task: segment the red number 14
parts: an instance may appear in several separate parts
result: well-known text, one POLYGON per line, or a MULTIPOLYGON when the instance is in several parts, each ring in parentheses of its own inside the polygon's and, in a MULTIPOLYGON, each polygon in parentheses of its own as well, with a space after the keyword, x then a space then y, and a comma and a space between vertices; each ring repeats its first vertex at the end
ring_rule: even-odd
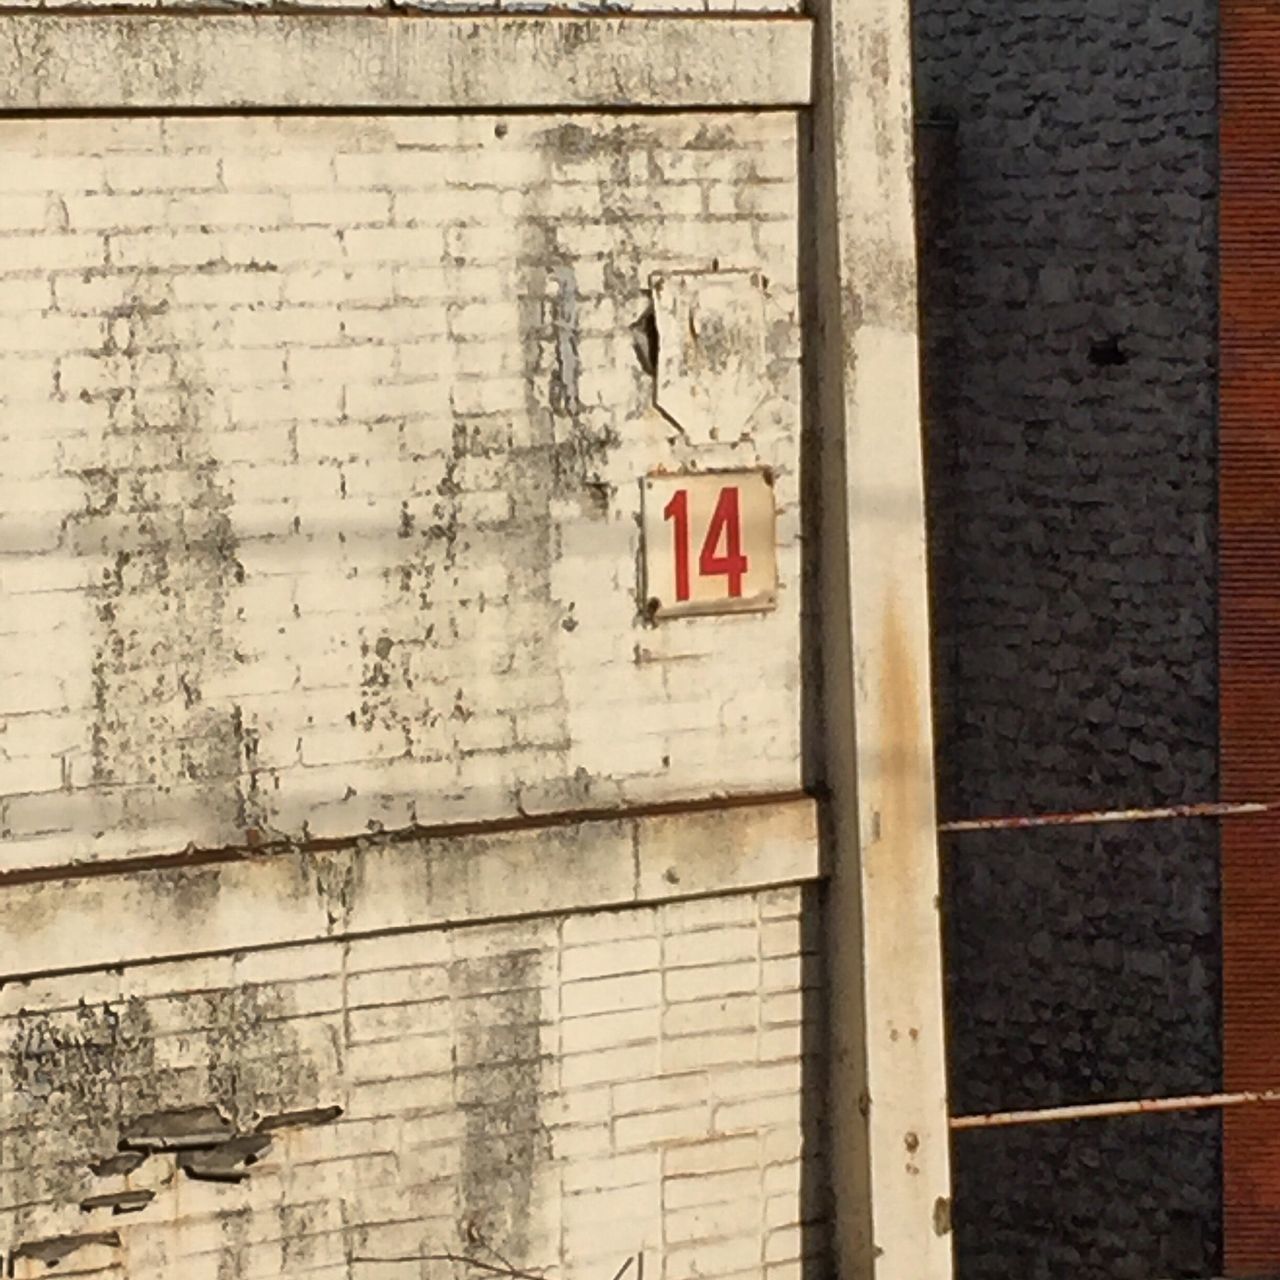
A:
MULTIPOLYGON (((730 598, 741 598, 742 583, 749 566, 748 557, 742 552, 739 492, 737 485, 721 489, 698 559, 698 574, 705 578, 724 576, 727 580, 727 593, 730 598)), ((664 519, 674 522, 675 585, 677 601, 683 602, 691 599, 689 517, 688 490, 678 489, 664 508, 664 519)))

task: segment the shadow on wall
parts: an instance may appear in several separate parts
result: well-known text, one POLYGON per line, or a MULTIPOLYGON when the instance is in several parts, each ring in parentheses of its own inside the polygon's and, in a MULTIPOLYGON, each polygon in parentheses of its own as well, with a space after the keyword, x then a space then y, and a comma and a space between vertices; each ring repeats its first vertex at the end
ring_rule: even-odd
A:
MULTIPOLYGON (((801 1018, 806 1038, 803 1048, 806 1065, 801 1119, 802 1155, 800 1198, 801 1214, 801 1280, 829 1280, 833 1272, 831 1235, 833 1210, 828 1173, 829 1151, 827 1141, 830 1130, 826 1120, 827 1071, 826 1032, 826 986, 820 942, 823 907, 820 888, 816 886, 807 891, 803 899, 808 922, 806 947, 801 958, 801 1018)), ((766 1214, 770 1203, 766 1194, 766 1214)))

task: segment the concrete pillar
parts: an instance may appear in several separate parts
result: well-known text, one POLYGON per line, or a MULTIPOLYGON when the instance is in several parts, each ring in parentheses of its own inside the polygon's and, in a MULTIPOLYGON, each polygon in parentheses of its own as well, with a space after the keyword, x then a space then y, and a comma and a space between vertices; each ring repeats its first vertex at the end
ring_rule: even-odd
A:
POLYGON ((843 1280, 943 1280, 951 1274, 949 1169, 919 394, 908 0, 817 0, 808 251, 811 405, 819 444, 810 492, 818 497, 818 575, 811 607, 823 656, 819 695, 812 704, 819 773, 828 793, 831 1168, 836 1204, 835 1257, 843 1280))

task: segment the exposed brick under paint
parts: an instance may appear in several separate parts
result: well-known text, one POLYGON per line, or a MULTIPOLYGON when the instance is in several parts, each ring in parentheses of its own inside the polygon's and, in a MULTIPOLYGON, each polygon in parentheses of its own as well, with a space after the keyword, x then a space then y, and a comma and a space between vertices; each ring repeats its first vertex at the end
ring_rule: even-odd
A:
MULTIPOLYGON (((1210 3, 988 3, 983 0, 922 0, 916 7, 916 68, 924 173, 922 247, 942 813, 952 817, 1216 798, 1214 362, 1215 7, 1210 3)), ((1208 1090, 1219 1082, 1217 846, 1213 825, 1188 824, 956 837, 945 846, 952 1104, 960 1111, 1208 1090)), ((1089 1276, 1123 1280, 1217 1274, 1220 1247, 1218 1122, 1213 1116, 1112 1121, 967 1135, 956 1143, 956 1239, 963 1278, 1089 1276)))

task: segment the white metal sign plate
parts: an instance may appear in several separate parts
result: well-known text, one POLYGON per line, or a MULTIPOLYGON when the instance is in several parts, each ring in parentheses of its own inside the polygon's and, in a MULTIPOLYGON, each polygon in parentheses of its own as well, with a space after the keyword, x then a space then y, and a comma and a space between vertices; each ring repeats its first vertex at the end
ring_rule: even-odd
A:
POLYGON ((650 475, 643 480, 643 553, 646 605, 653 618, 768 610, 776 604, 775 502, 771 476, 764 470, 650 475))

